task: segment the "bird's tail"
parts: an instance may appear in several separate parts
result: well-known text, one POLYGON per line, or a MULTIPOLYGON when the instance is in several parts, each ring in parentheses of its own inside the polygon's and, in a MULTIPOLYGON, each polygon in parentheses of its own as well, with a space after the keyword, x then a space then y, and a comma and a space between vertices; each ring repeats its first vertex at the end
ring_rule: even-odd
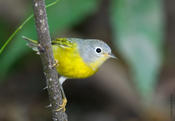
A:
POLYGON ((33 50, 37 52, 38 55, 39 53, 38 46, 38 42, 35 40, 33 40, 25 36, 23 36, 21 37, 27 41, 27 46, 28 46, 33 49, 33 50))

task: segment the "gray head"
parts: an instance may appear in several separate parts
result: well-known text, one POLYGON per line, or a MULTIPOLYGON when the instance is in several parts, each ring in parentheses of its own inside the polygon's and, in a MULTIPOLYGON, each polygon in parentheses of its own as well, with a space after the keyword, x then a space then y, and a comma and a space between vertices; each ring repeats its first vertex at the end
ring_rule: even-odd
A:
POLYGON ((74 42, 75 40, 78 45, 78 47, 80 54, 80 55, 83 59, 85 62, 90 63, 95 61, 101 58, 105 58, 104 61, 111 57, 114 58, 116 57, 111 53, 111 48, 104 42, 100 40, 94 39, 83 39, 71 38, 74 42))

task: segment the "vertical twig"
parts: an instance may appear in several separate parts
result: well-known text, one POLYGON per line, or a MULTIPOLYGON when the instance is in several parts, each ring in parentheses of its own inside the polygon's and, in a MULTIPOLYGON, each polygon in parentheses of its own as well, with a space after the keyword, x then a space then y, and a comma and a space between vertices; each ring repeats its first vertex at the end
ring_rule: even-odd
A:
POLYGON ((67 121, 67 116, 65 112, 60 111, 58 112, 54 110, 58 109, 60 104, 62 104, 62 98, 60 88, 61 85, 59 83, 56 69, 57 68, 53 67, 54 63, 55 63, 51 46, 51 40, 48 27, 47 16, 45 8, 45 4, 44 0, 33 0, 33 5, 35 21, 38 36, 38 40, 40 44, 39 47, 40 55, 43 67, 44 73, 46 78, 46 82, 48 87, 48 91, 49 97, 52 107, 52 117, 53 121, 67 121))

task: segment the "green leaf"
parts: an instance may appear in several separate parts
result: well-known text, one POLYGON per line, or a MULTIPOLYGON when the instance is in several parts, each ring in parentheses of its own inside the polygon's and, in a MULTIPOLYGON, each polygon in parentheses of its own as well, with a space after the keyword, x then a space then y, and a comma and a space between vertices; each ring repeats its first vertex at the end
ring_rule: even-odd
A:
MULTIPOLYGON (((77 24, 81 21, 86 17, 91 14, 96 10, 99 3, 99 0, 61 0, 55 5, 47 10, 49 25, 50 31, 51 33, 57 30, 62 31, 65 29, 69 28, 77 24)), ((17 61, 23 56, 27 53, 28 53, 30 49, 26 46, 26 41, 21 38, 24 35, 33 39, 37 39, 35 27, 34 22, 33 20, 26 24, 25 26, 17 35, 13 41, 11 43, 6 49, 0 57, 0 63, 1 67, 0 78, 4 77, 9 71, 13 64, 17 61)))
POLYGON ((163 12, 163 0, 113 0, 111 6, 111 12, 113 28, 114 42, 117 47, 118 47, 119 51, 128 64, 130 68, 133 79, 138 90, 145 100, 149 96, 150 100, 156 85, 158 75, 160 71, 160 67, 162 62, 162 49, 164 32, 163 29, 164 25, 163 12))

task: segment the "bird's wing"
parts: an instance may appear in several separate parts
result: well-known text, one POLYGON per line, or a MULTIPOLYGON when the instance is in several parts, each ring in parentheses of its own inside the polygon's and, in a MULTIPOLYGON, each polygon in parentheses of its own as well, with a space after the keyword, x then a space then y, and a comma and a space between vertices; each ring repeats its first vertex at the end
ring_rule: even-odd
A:
POLYGON ((74 43, 71 39, 65 38, 57 38, 57 39, 52 41, 52 45, 57 45, 63 48, 72 48, 74 46, 75 42, 74 43))

